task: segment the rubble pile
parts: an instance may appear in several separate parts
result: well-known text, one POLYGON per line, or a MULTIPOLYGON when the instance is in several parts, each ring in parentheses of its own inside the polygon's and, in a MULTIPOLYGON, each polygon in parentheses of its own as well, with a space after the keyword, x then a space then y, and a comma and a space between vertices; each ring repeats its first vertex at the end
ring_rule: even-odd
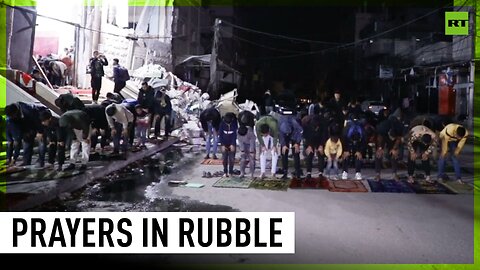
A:
POLYGON ((236 104, 237 90, 235 89, 223 95, 217 100, 211 101, 209 95, 197 86, 182 80, 172 73, 167 71, 164 67, 154 64, 148 64, 134 71, 130 83, 134 85, 138 90, 141 86, 141 83, 145 81, 153 88, 157 91, 164 90, 171 99, 172 106, 174 113, 174 117, 177 129, 172 132, 172 136, 178 136, 180 140, 189 142, 191 144, 198 145, 203 143, 202 135, 202 130, 200 126, 199 117, 200 113, 205 109, 212 106, 217 107, 222 115, 228 112, 233 112, 236 114, 243 110, 251 111, 255 114, 260 112, 258 106, 252 101, 248 100, 242 104, 236 104))

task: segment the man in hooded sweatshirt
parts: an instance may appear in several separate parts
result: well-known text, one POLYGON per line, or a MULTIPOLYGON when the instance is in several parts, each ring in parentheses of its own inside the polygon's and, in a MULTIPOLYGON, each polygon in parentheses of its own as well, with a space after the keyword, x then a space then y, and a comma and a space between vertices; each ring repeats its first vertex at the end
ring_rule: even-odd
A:
POLYGON ((234 113, 228 112, 224 116, 219 128, 219 140, 222 148, 222 152, 224 172, 224 177, 228 177, 233 174, 233 169, 235 160, 236 146, 237 133, 238 129, 238 125, 236 117, 234 113))
POLYGON ((282 161, 283 173, 282 179, 286 180, 288 177, 288 161, 289 149, 292 148, 294 160, 295 177, 299 178, 301 177, 300 160, 300 144, 302 140, 302 134, 303 130, 299 123, 295 119, 294 117, 285 115, 281 115, 279 119, 279 137, 281 148, 282 161))

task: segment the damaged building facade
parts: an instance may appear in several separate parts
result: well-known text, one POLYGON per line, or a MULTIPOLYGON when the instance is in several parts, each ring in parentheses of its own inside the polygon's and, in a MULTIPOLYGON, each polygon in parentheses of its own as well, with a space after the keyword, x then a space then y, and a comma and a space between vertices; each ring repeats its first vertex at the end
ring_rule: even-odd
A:
POLYGON ((425 10, 418 9, 414 12, 410 12, 408 8, 385 7, 381 8, 372 8, 364 7, 359 9, 355 16, 355 42, 363 39, 417 18, 424 14, 429 14, 417 22, 409 25, 406 31, 392 32, 391 36, 387 35, 366 41, 363 46, 355 48, 354 76, 358 92, 368 95, 369 91, 378 95, 370 98, 384 101, 389 106, 395 107, 400 104, 390 104, 390 100, 401 100, 407 97, 417 113, 436 114, 457 118, 466 119, 465 123, 468 127, 473 127, 473 112, 474 48, 473 34, 475 14, 472 7, 463 6, 454 10, 470 12, 470 34, 465 36, 449 36, 444 34, 445 13, 449 9, 438 9, 435 13, 425 7, 425 10))
MULTIPOLYGON (((121 64, 130 70, 135 70, 145 65, 152 64, 160 65, 169 71, 173 71, 177 58, 183 58, 189 55, 204 54, 211 42, 202 38, 206 32, 212 32, 211 26, 214 19, 207 8, 192 6, 175 6, 175 1, 164 1, 160 3, 156 1, 147 1, 140 6, 130 5, 125 1, 102 1, 102 6, 84 6, 85 27, 92 25, 94 30, 99 25, 98 33, 90 33, 93 37, 85 35, 84 40, 92 40, 91 48, 82 49, 84 61, 88 61, 94 49, 104 53, 108 59, 118 58, 121 64)), ((201 5, 201 1, 197 1, 191 5, 201 5)), ((84 70, 82 66, 78 70, 84 70)))

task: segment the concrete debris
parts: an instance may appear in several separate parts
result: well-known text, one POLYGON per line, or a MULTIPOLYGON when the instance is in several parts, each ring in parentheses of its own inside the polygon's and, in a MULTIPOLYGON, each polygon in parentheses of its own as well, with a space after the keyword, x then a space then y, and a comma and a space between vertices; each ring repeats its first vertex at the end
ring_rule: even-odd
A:
POLYGON ((132 81, 138 90, 141 86, 141 83, 145 81, 157 91, 164 91, 171 99, 175 123, 183 123, 179 129, 173 131, 171 135, 181 138, 179 139, 193 145, 201 145, 203 142, 201 138, 203 136, 203 132, 200 126, 199 116, 201 112, 207 108, 214 106, 219 110, 222 116, 228 112, 233 112, 237 114, 245 109, 256 114, 260 113, 259 108, 255 102, 248 100, 244 103, 240 104, 236 104, 237 88, 231 91, 222 95, 218 100, 210 100, 209 94, 193 84, 183 81, 172 73, 167 71, 164 67, 154 64, 149 64, 139 68, 133 72, 132 81))

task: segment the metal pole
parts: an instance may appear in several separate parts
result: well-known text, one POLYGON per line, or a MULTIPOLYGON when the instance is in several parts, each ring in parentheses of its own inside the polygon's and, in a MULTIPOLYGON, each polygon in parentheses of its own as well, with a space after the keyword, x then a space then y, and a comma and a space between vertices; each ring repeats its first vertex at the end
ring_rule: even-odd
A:
POLYGON ((79 64, 78 64, 80 56, 79 54, 80 46, 80 28, 78 24, 76 24, 75 27, 75 31, 74 42, 75 46, 73 60, 73 70, 71 71, 72 79, 72 86, 78 87, 78 68, 79 64))
POLYGON ((218 95, 217 90, 217 72, 218 44, 218 32, 221 21, 221 20, 217 18, 215 19, 214 30, 214 36, 212 48, 210 69, 210 86, 211 94, 212 98, 216 99, 218 95))

